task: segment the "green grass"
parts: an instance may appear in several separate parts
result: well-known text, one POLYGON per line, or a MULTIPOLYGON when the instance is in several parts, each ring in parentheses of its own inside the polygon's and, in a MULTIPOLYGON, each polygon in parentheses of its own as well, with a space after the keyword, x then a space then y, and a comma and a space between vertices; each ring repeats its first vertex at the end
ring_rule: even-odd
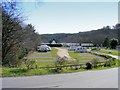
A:
POLYGON ((107 54, 117 55, 118 56, 119 55, 120 56, 118 53, 118 50, 114 50, 106 49, 103 49, 99 50, 94 50, 94 51, 107 54))
POLYGON ((83 57, 78 53, 71 51, 68 52, 71 57, 78 60, 84 60, 84 57, 83 57))
POLYGON ((31 54, 30 59, 33 60, 53 60, 57 58, 58 58, 57 51, 59 50, 55 48, 52 48, 52 50, 48 52, 35 52, 31 54))
POLYGON ((104 58, 100 57, 99 56, 88 53, 78 53, 71 51, 68 52, 71 57, 78 60, 93 60, 94 58, 98 58, 100 60, 104 60, 104 58))
POLYGON ((56 58, 60 57, 57 55, 58 49, 54 48, 52 48, 51 52, 51 56, 55 58, 56 58))
POLYGON ((38 62, 36 63, 39 67, 44 66, 49 66, 47 65, 52 66, 54 65, 54 62, 38 62))
POLYGON ((55 58, 33 58, 30 60, 53 60, 55 58))
MULTIPOLYGON (((52 62, 40 62, 36 64, 39 66, 37 69, 33 69, 29 70, 23 69, 24 66, 22 64, 22 67, 14 68, 2 67, 0 67, 0 70, 2 68, 2 72, 3 70, 2 75, 3 77, 7 77, 20 76, 26 76, 41 75, 50 74, 54 74, 57 72, 53 72, 51 69, 45 68, 38 68, 44 66, 49 66, 47 65, 52 66, 55 64, 52 62)), ((77 70, 69 68, 65 69, 67 68, 63 68, 62 72, 58 73, 60 74, 63 73, 61 74, 66 73, 71 73, 76 72, 87 71, 89 71, 83 68, 81 68, 77 70)), ((91 69, 92 70, 101 70, 113 68, 120 66, 120 61, 116 59, 115 60, 116 64, 110 67, 104 67, 104 66, 91 69)))
MULTIPOLYGON (((25 67, 26 66, 22 64, 20 67, 16 68, 1 67, 0 66, 0 70, 2 68, 2 74, 0 74, 1 76, 6 77, 21 76, 26 76, 41 75, 49 74, 53 74, 56 72, 52 72, 50 69, 46 68, 41 68, 39 67, 53 66, 54 66, 55 63, 53 62, 36 62, 36 64, 38 67, 37 69, 26 70, 25 67)), ((71 57, 72 57, 79 60, 86 60, 94 58, 94 56, 95 56, 97 55, 93 55, 88 53, 84 54, 76 53, 70 51, 69 53, 71 57)), ((69 69, 63 68, 63 71, 59 73, 71 73, 76 72, 87 71, 87 70, 82 68, 77 70, 72 69, 68 68, 69 69)), ((120 66, 120 61, 115 59, 115 61, 117 64, 110 67, 104 67, 104 66, 102 67, 94 68, 91 70, 101 70, 108 69, 120 66)), ((52 47, 51 56, 56 58, 58 57, 57 53, 57 49, 53 48, 52 47)), ((66 63, 66 65, 69 65, 74 64, 76 63, 66 63)), ((78 64, 86 64, 84 63, 78 62, 80 63, 78 64)), ((46 61, 48 59, 47 57, 46 61)))
POLYGON ((16 76, 27 76, 38 75, 49 74, 50 72, 48 70, 44 69, 36 69, 28 70, 16 68, 11 68, 3 67, 2 70, 3 68, 2 76, 5 77, 9 77, 13 76, 11 77, 16 76))
MULTIPOLYGON (((4 67, 0 67, 0 70, 2 68, 2 70, 0 76, 6 77, 11 76, 9 77, 14 76, 24 76, 39 75, 47 74, 51 74, 53 73, 46 69, 40 69, 39 67, 53 66, 54 64, 54 62, 36 62, 36 66, 37 65, 39 69, 25 70, 25 65, 23 64, 19 67, 18 68, 14 68, 4 67)), ((58 50, 55 48, 51 48, 53 49, 49 52, 36 52, 32 54, 31 59, 34 60, 52 60, 58 57, 57 52, 58 50)))
POLYGON ((3 67, 0 67, 0 70, 2 68, 2 74, 0 76, 6 77, 10 77, 13 76, 11 77, 16 76, 28 76, 37 75, 50 74, 51 72, 49 70, 45 69, 38 68, 41 67, 52 66, 55 64, 52 62, 38 62, 35 64, 39 67, 36 69, 26 70, 25 67, 26 66, 22 64, 20 67, 16 68, 3 67))

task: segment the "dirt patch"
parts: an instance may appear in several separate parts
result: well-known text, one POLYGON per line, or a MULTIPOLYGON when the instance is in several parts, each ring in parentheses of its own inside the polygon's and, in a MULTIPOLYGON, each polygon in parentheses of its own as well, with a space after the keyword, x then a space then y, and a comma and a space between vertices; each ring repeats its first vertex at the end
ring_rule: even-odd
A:
POLYGON ((55 48, 58 49, 58 53, 57 51, 58 56, 62 58, 65 57, 70 61, 74 61, 76 60, 71 57, 70 56, 67 49, 63 48, 55 48))

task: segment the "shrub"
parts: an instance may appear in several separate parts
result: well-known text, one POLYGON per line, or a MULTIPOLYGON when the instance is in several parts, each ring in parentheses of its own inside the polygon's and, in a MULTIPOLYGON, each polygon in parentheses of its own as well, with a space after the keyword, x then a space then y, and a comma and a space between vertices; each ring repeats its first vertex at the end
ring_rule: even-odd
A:
POLYGON ((35 60, 32 60, 25 58, 24 57, 23 61, 27 69, 28 70, 33 69, 35 64, 35 60))
POLYGON ((97 58, 93 58, 93 60, 91 62, 93 68, 96 68, 98 65, 98 60, 100 59, 97 58))
POLYGON ((75 70, 76 70, 80 69, 79 62, 79 60, 75 59, 74 63, 75 67, 74 65, 75 70))
POLYGON ((56 59, 55 65, 55 69, 51 70, 54 72, 60 73, 62 70, 62 65, 64 65, 66 63, 67 59, 67 57, 60 58, 60 57, 56 59))
POLYGON ((92 64, 89 62, 87 62, 86 65, 86 69, 92 69, 92 64))
POLYGON ((109 66, 109 67, 113 65, 114 63, 112 59, 108 59, 108 61, 107 59, 104 65, 105 67, 108 66, 109 66))
POLYGON ((92 48, 91 51, 96 50, 98 49, 96 48, 92 48))
POLYGON ((61 57, 57 58, 56 62, 54 63, 57 65, 64 65, 67 60, 67 58, 66 57, 60 58, 61 57))

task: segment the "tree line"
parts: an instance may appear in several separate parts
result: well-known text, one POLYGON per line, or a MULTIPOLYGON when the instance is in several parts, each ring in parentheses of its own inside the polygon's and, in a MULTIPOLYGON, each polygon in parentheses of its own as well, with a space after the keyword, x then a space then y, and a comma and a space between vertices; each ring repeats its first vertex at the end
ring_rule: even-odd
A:
POLYGON ((19 8, 17 6, 17 2, 2 2, 0 7, 2 11, 2 64, 3 66, 16 67, 20 65, 22 61, 23 57, 24 57, 31 51, 35 50, 37 45, 41 42, 41 39, 39 34, 35 32, 34 26, 31 24, 27 24, 27 25, 23 23, 24 17, 21 13, 19 8))
POLYGON ((75 33, 69 34, 71 33, 66 33, 50 34, 45 34, 41 35, 41 38, 43 42, 49 42, 49 41, 54 39, 55 40, 59 43, 67 42, 70 43, 74 42, 75 43, 93 43, 95 45, 99 45, 99 46, 105 42, 103 41, 107 38, 110 40, 114 38, 114 39, 118 39, 118 44, 120 44, 120 36, 119 38, 120 34, 120 25, 119 23, 117 24, 112 27, 108 26, 104 26, 103 28, 95 30, 84 32, 75 33))

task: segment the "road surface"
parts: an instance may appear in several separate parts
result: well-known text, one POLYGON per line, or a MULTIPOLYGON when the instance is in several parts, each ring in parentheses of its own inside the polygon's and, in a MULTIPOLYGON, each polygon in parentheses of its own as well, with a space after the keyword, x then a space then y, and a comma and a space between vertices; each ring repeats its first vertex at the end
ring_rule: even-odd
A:
POLYGON ((118 88, 118 68, 114 68, 112 69, 103 70, 95 71, 87 71, 75 73, 63 74, 46 75, 36 76, 20 77, 12 77, 2 78, 2 84, 3 88, 118 88))

